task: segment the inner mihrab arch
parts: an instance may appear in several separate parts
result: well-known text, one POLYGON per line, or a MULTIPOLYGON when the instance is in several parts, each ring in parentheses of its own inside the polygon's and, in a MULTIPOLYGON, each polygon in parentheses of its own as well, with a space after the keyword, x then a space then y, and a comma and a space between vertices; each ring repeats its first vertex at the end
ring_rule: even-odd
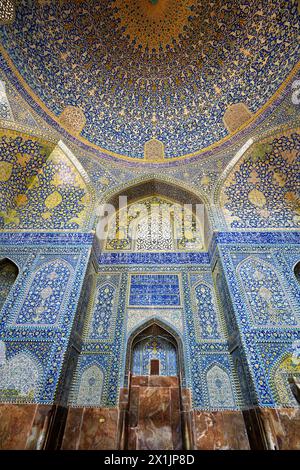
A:
POLYGON ((128 405, 124 428, 124 433, 122 441, 125 449, 167 449, 172 450, 185 448, 189 439, 188 432, 183 411, 184 390, 182 386, 185 380, 183 349, 181 338, 173 329, 157 319, 152 319, 137 328, 130 336, 127 343, 125 386, 128 391, 128 405))
MULTIPOLYGON (((129 371, 133 375, 137 375, 134 370, 133 356, 136 346, 142 341, 157 337, 162 339, 174 347, 175 355, 175 363, 172 369, 175 372, 169 375, 172 375, 178 376, 182 385, 185 385, 186 380, 185 371, 184 351, 181 336, 169 325, 157 318, 152 318, 137 327, 130 335, 127 342, 126 357, 126 362, 124 380, 124 386, 127 387, 129 383, 129 371)), ((150 375, 150 365, 148 360, 148 373, 145 375, 150 375)), ((166 372, 162 374, 155 374, 158 375, 168 375, 166 372)), ((151 358, 151 354, 149 354, 149 361, 151 358)), ((154 353, 153 358, 155 357, 156 353, 154 353)))

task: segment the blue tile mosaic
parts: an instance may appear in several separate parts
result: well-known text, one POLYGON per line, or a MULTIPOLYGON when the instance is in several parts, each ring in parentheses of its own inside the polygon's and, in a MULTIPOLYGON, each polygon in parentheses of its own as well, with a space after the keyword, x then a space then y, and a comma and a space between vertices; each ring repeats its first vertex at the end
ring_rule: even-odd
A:
POLYGON ((155 306, 159 305, 164 306, 176 306, 180 305, 180 296, 179 279, 177 275, 152 274, 154 275, 132 275, 130 279, 130 288, 129 305, 144 306, 155 306))
POLYGON ((15 23, 1 27, 1 41, 12 62, 26 81, 18 79, 20 89, 43 115, 59 129, 57 122, 62 111, 69 105, 79 107, 84 114, 86 123, 81 135, 90 143, 103 146, 110 151, 142 159, 144 142, 152 138, 154 129, 157 137, 165 143, 168 160, 177 155, 190 154, 213 144, 228 135, 222 118, 229 103, 244 102, 253 113, 261 109, 274 94, 298 62, 299 52, 298 38, 299 30, 297 2, 252 4, 253 15, 249 15, 251 8, 246 1, 242 8, 237 0, 223 2, 216 0, 205 5, 195 1, 191 9, 181 5, 171 7, 161 29, 156 26, 154 34, 147 16, 135 26, 127 2, 114 1, 79 3, 75 9, 70 8, 69 3, 37 2, 21 0, 17 6, 15 23), (39 99, 39 107, 27 90, 28 85, 39 99), (100 35, 98 28, 100 20, 102 26, 100 35), (41 32, 40 23, 45 26, 41 32))

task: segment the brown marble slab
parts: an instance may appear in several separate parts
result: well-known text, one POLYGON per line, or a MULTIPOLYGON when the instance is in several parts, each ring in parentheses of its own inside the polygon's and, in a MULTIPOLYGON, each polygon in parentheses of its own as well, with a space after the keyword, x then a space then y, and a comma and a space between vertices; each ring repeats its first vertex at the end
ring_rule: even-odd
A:
POLYGON ((233 411, 234 412, 223 412, 223 426, 227 442, 230 449, 249 449, 250 447, 243 415, 241 412, 237 412, 233 411))
POLYGON ((118 409, 100 408, 70 408, 68 414, 66 426, 62 444, 62 449, 67 450, 113 450, 117 448, 118 425, 118 409))
POLYGON ((156 425, 150 420, 139 428, 138 436, 137 441, 137 450, 173 450, 172 433, 170 426, 167 425, 161 426, 158 430, 156 425))
POLYGON ((131 381, 131 386, 148 386, 149 376, 132 376, 131 381))
POLYGON ((173 449, 178 450, 182 449, 182 438, 181 419, 180 404, 179 389, 172 387, 170 390, 171 417, 171 425, 172 435, 173 449))
POLYGON ((24 450, 26 447, 26 443, 31 431, 37 407, 37 405, 26 405, 4 404, 0 404, 0 450, 24 450))
POLYGON ((118 409, 98 408, 85 408, 84 411, 81 428, 79 443, 77 448, 80 450, 111 450, 116 449, 117 443, 118 419, 118 409))
POLYGON ((174 377, 163 376, 159 376, 151 375, 153 376, 149 376, 149 386, 152 387, 178 387, 178 378, 174 376, 174 377))
MULTIPOLYGON (((192 430, 189 440, 190 448, 202 450, 219 449, 249 449, 249 444, 242 412, 236 411, 221 411, 217 412, 191 411, 181 412, 179 406, 179 390, 174 387, 135 386, 135 391, 131 396, 133 400, 131 406, 134 411, 128 436, 128 448, 132 449, 163 450, 182 448, 181 435, 181 425, 183 421, 185 431, 192 430)), ((62 445, 62 449, 71 449, 94 450, 98 449, 113 450, 117 448, 118 422, 119 413, 117 409, 99 408, 69 408, 62 445)), ((49 424, 54 407, 41 405, 22 405, 0 404, 0 449, 4 450, 43 449, 44 440, 49 430, 49 424)), ((266 409, 256 408, 255 412, 259 417, 266 441, 266 448, 282 450, 300 450, 300 408, 280 409, 266 409)), ((182 398, 188 411, 189 397, 189 391, 183 390, 182 398)))
POLYGON ((138 423, 139 405, 140 395, 140 391, 141 387, 137 386, 132 386, 130 392, 130 403, 129 412, 128 423, 129 427, 136 427, 138 423))
POLYGON ((141 387, 140 391, 139 410, 138 428, 137 449, 150 450, 157 450, 161 449, 165 450, 169 450, 173 449, 171 418, 171 402, 170 389, 161 387, 141 387))
POLYGON ((33 422, 30 431, 29 435, 26 442, 26 447, 25 445, 26 450, 40 450, 44 448, 45 442, 49 428, 51 417, 52 412, 54 407, 51 405, 38 405, 36 408, 33 422))
POLYGON ((170 401, 170 390, 167 388, 158 387, 160 388, 150 387, 144 387, 140 389, 139 412, 139 420, 154 417, 160 420, 166 419, 169 423, 170 411, 171 404, 170 401))
POLYGON ((131 382, 131 387, 129 395, 129 412, 127 432, 127 448, 131 450, 135 449, 142 450, 173 450, 182 448, 181 423, 180 401, 178 383, 178 377, 171 377, 151 375, 152 376, 133 376, 131 382))
POLYGON ((237 411, 218 411, 214 412, 198 411, 193 411, 194 417, 193 421, 194 431, 194 444, 196 449, 201 450, 249 450, 249 445, 244 420, 241 412, 237 411))
POLYGON ((84 408, 69 408, 68 413, 62 444, 62 449, 67 450, 75 450, 78 448, 81 430, 82 419, 83 419, 84 408))
POLYGON ((300 408, 290 408, 266 409, 260 408, 258 410, 265 432, 268 449, 273 450, 300 450, 300 408))

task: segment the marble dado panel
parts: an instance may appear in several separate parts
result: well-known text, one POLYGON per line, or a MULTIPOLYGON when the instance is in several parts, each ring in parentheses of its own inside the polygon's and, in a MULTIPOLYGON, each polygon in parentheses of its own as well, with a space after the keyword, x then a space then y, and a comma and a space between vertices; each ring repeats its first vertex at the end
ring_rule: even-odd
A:
POLYGON ((47 430, 52 410, 52 406, 48 405, 22 405, 0 404, 0 450, 37 450, 42 448, 44 444, 47 430))
POLYGON ((250 447, 242 412, 238 411, 215 411, 217 412, 193 411, 194 448, 198 450, 250 450, 250 447))
MULTIPOLYGON (((120 411, 116 408, 74 408, 64 409, 67 413, 67 419, 65 424, 61 414, 56 414, 56 407, 45 405, 26 405, 0 404, 0 450, 34 450, 46 448, 52 449, 59 448, 66 450, 114 450, 122 445, 120 438, 122 433, 122 422, 119 418, 122 407, 126 409, 128 395, 124 389, 120 401, 120 411), (52 423, 52 417, 56 418, 52 423)), ((280 408, 274 409, 258 408, 246 413, 256 414, 257 419, 251 422, 252 429, 250 429, 248 420, 244 421, 242 411, 199 411, 190 409, 190 401, 183 392, 183 411, 188 418, 191 431, 189 448, 197 450, 246 450, 250 449, 287 450, 300 450, 299 428, 300 420, 300 408, 280 408), (250 436, 253 432, 263 440, 259 443, 250 436)), ((175 383, 159 382, 154 377, 146 382, 137 377, 133 387, 140 388, 150 392, 144 396, 149 400, 152 392, 161 386, 162 390, 176 390, 175 383)), ((178 430, 174 425, 175 436, 172 437, 179 450, 178 430)), ((172 423, 178 422, 178 410, 172 410, 172 423)), ((133 404, 131 420, 128 424, 133 424, 137 416, 134 412, 135 400, 133 404)), ((160 415, 160 423, 164 425, 164 416, 160 415)), ((137 443, 134 436, 132 443, 137 443)), ((171 435, 165 433, 164 437, 171 435)))
POLYGON ((64 450, 109 450, 117 449, 118 425, 118 409, 114 408, 70 408, 68 414, 65 431, 61 448, 64 450))
POLYGON ((128 425, 126 432, 127 449, 132 450, 178 450, 182 448, 182 435, 180 409, 179 383, 177 377, 147 376, 136 376, 132 378, 129 398, 128 425))

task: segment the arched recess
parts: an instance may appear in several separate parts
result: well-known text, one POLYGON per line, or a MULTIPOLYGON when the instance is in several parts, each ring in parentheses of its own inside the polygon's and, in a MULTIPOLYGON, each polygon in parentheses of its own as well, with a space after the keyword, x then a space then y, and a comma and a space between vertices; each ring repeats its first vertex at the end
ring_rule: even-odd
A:
POLYGON ((0 259, 0 312, 16 280, 19 273, 18 267, 13 261, 8 258, 0 259))
POLYGON ((137 343, 147 338, 155 337, 159 337, 168 341, 176 347, 177 355, 177 369, 180 380, 181 386, 185 386, 186 382, 186 371, 185 366, 183 345, 180 336, 168 325, 167 325, 159 319, 151 319, 136 328, 129 337, 127 343, 125 366, 124 387, 128 387, 129 373, 132 369, 133 351, 137 343))
MULTIPOLYGON (((114 208, 116 212, 120 209, 119 203, 121 195, 126 197, 126 205, 137 203, 141 200, 154 196, 160 197, 179 205, 191 205, 190 208, 194 215, 200 215, 203 227, 203 233, 204 247, 207 248, 211 231, 211 212, 207 196, 194 189, 182 182, 168 178, 154 176, 150 176, 131 181, 127 186, 123 186, 107 193, 102 200, 98 201, 101 205, 105 204, 110 205, 111 209, 114 208)), ((99 221, 104 221, 104 235, 100 241, 100 248, 103 249, 105 245, 105 232, 109 226, 110 217, 103 216, 102 212, 99 221)))
POLYGON ((132 353, 131 369, 132 375, 143 376, 151 374, 151 362, 154 360, 156 364, 155 374, 165 376, 178 376, 178 365, 176 345, 169 339, 164 338, 160 335, 151 335, 148 337, 142 338, 134 345, 132 353))
POLYGON ((38 396, 40 379, 43 377, 43 369, 38 359, 29 351, 21 351, 7 360, 6 355, 6 345, 1 340, 0 345, 1 354, 0 355, 0 390, 5 392, 4 397, 6 396, 9 401, 17 401, 20 399, 29 403, 35 400, 38 396))
POLYGON ((140 252, 153 251, 204 251, 203 218, 201 213, 194 214, 190 208, 173 201, 165 197, 153 195, 136 201, 119 210, 116 215, 111 218, 108 227, 105 246, 105 250, 110 251, 120 250, 140 252))
MULTIPOLYGON (((182 342, 176 333, 159 320, 152 320, 145 323, 134 331, 128 340, 125 370, 125 389, 128 389, 128 412, 124 420, 124 433, 121 439, 125 449, 135 449, 137 441, 142 443, 136 448, 143 449, 177 449, 188 448, 191 437, 191 431, 183 413, 183 399, 188 396, 185 387, 185 372, 182 342), (133 353, 136 346, 143 342, 157 338, 164 341, 170 345, 170 349, 177 351, 177 368, 166 375, 160 373, 160 358, 158 363, 156 352, 150 364, 146 364, 146 373, 131 373, 132 369, 133 353), (166 415, 165 410, 170 410, 166 415)), ((146 362, 151 359, 146 354, 146 362)), ((151 344, 151 353, 153 349, 151 344)))

